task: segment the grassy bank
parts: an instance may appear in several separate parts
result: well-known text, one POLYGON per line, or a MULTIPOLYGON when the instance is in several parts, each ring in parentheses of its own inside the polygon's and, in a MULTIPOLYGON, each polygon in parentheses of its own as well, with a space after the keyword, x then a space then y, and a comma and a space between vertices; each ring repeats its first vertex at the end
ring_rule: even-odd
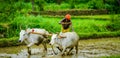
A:
POLYGON ((0 47, 6 47, 13 46, 17 46, 21 43, 18 43, 18 37, 14 37, 10 38, 4 38, 0 39, 0 47))
POLYGON ((60 15, 58 16, 64 15, 68 13, 74 15, 74 16, 85 15, 101 15, 108 14, 108 11, 106 10, 101 9, 100 11, 100 9, 94 10, 89 10, 91 9, 87 10, 79 10, 73 9, 75 10, 66 10, 62 11, 64 10, 58 11, 48 11, 34 12, 30 12, 33 14, 41 13, 39 14, 44 15, 50 15, 54 16, 55 15, 60 15))
POLYGON ((104 56, 100 58, 120 58, 120 55, 113 55, 109 56, 104 56))
POLYGON ((119 37, 120 35, 120 31, 115 31, 117 32, 102 32, 90 33, 78 33, 81 40, 82 39, 86 39, 95 38, 93 39, 97 38, 101 38, 114 37, 119 37))
MULTIPOLYGON (((120 14, 113 14, 115 15, 111 14, 107 15, 109 14, 105 15, 85 15, 73 16, 73 14, 71 18, 78 19, 96 19, 99 20, 97 19, 102 20, 110 20, 112 18, 119 16, 120 14)), ((63 18, 65 16, 63 15, 59 16, 57 15, 51 16, 53 15, 42 15, 43 17, 56 18, 63 18)))

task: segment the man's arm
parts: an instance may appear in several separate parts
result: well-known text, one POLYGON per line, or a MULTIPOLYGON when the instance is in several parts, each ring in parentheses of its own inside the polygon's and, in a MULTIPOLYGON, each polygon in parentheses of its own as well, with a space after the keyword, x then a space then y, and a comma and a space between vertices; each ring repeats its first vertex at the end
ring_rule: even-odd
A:
POLYGON ((71 25, 73 23, 69 22, 65 23, 67 22, 62 22, 59 24, 70 24, 71 25))
POLYGON ((62 23, 65 19, 64 17, 60 22, 59 20, 59 24, 63 24, 62 23))

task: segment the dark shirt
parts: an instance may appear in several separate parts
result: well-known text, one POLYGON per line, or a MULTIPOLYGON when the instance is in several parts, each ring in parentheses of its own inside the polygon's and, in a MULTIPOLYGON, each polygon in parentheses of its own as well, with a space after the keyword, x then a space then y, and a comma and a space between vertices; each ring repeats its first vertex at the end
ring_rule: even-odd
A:
POLYGON ((71 24, 71 20, 68 20, 64 18, 65 19, 62 19, 59 23, 63 25, 61 26, 65 29, 68 29, 71 24))

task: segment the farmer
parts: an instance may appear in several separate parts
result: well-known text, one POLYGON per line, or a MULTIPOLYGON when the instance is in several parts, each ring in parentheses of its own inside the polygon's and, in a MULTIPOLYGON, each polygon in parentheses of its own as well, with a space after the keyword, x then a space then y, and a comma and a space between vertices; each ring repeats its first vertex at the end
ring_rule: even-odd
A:
POLYGON ((62 25, 61 32, 59 38, 65 37, 61 35, 63 34, 61 33, 69 32, 70 32, 70 31, 72 28, 71 15, 70 14, 66 14, 65 17, 66 18, 64 18, 58 23, 62 25))

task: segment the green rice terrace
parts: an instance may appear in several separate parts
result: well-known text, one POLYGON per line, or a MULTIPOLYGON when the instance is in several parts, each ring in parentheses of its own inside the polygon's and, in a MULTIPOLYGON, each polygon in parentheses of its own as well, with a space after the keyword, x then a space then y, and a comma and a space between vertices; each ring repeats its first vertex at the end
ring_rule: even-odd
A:
MULTIPOLYGON (((0 58, 58 58, 83 58, 120 58, 120 0, 96 0, 63 0, 38 0, 19 0, 21 1, 15 0, 9 0, 11 1, 5 0, 1 0, 0 3, 1 4, 0 9, 0 58), (19 32, 20 34, 21 29, 25 30, 28 28, 39 28, 47 30, 50 33, 57 33, 61 32, 61 27, 62 27, 59 23, 60 20, 64 18, 66 14, 70 14, 71 16, 72 27, 79 37, 78 53, 76 56, 75 51, 75 49, 72 50, 72 54, 63 56, 55 55, 51 47, 47 41, 47 46, 48 50, 46 55, 44 56, 46 57, 42 57, 43 51, 43 47, 42 45, 36 46, 35 45, 31 47, 31 55, 28 55, 27 50, 27 45, 24 43, 22 43, 18 42, 20 36, 19 32)), ((55 46, 54 49, 56 53, 60 53, 60 52, 55 46)), ((51 36, 49 36, 48 39, 49 42, 51 39, 51 36)))

